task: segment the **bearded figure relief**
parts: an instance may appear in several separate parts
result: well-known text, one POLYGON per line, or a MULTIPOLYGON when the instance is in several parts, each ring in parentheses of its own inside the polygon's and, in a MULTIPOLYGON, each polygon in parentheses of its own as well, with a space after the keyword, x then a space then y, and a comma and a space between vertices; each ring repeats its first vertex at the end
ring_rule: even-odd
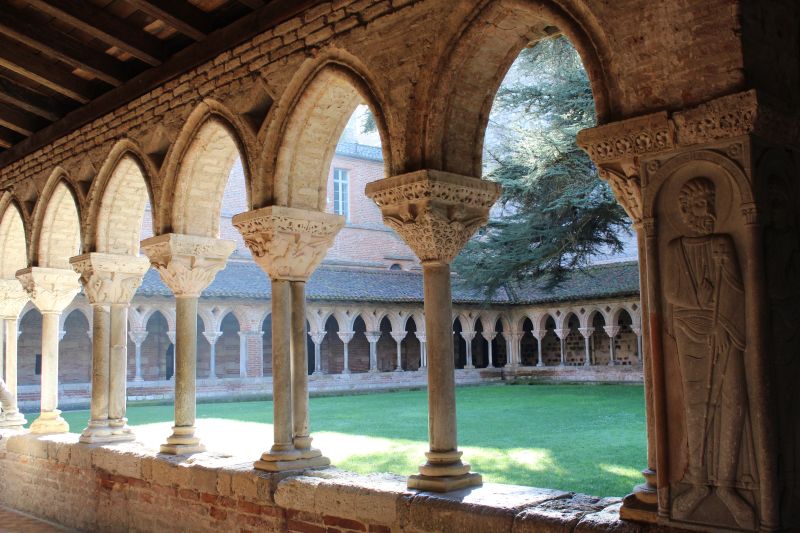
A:
POLYGON ((668 268, 665 272, 668 334, 674 338, 682 380, 688 448, 688 463, 682 482, 685 490, 672 499, 672 514, 674 519, 701 522, 705 511, 717 513, 721 504, 738 527, 751 530, 756 526, 753 506, 742 496, 743 478, 752 475, 754 465, 742 466, 742 457, 750 455, 748 444, 743 451, 743 442, 750 440, 747 392, 744 367, 745 333, 744 290, 741 271, 733 240, 729 234, 716 233, 716 187, 710 179, 699 177, 685 183, 679 193, 680 214, 686 229, 685 234, 668 243, 668 268))

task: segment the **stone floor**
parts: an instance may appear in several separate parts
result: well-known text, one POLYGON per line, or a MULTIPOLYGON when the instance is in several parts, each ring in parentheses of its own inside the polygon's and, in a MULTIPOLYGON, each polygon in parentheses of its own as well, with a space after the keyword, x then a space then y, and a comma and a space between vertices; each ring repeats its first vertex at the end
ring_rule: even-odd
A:
POLYGON ((69 529, 31 516, 5 507, 0 507, 0 533, 55 533, 74 532, 75 530, 69 529))

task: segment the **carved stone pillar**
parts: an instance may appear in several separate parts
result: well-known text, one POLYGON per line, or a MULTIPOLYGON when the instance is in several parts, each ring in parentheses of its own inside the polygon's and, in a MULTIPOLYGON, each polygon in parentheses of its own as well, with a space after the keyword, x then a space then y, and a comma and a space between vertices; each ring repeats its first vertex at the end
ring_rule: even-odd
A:
POLYGON ((274 443, 255 464, 255 468, 268 471, 279 471, 326 466, 331 463, 320 451, 311 447, 310 426, 308 408, 308 390, 305 300, 305 283, 321 262, 344 223, 344 217, 317 212, 279 206, 273 206, 236 215, 232 222, 240 232, 258 264, 269 276, 272 281, 274 443))
POLYGON ((80 441, 86 443, 113 442, 135 440, 135 436, 126 423, 127 379, 127 309, 149 266, 149 261, 144 257, 99 253, 90 253, 70 258, 70 264, 78 274, 88 300, 93 309, 92 360, 92 383, 90 417, 89 423, 82 433, 80 441))
POLYGON ((80 289, 78 273, 67 269, 34 267, 18 271, 16 276, 30 296, 32 302, 42 314, 42 355, 41 378, 41 414, 31 425, 30 430, 33 433, 60 433, 70 431, 67 422, 61 417, 58 408, 58 368, 59 322, 61 313, 71 302, 80 289))
POLYGON ((24 416, 19 412, 17 401, 17 361, 18 321, 19 315, 29 299, 28 294, 17 279, 8 280, 2 279, 0 283, 0 318, 4 323, 4 329, 3 333, 5 352, 5 375, 3 396, 0 400, 0 407, 3 411, 0 415, 0 428, 21 429, 27 422, 24 416))
POLYGON ((353 339, 354 335, 354 331, 339 331, 337 334, 340 339, 343 343, 343 367, 342 374, 347 375, 351 373, 349 366, 349 342, 353 339))
POLYGON ((181 455, 204 451, 204 447, 195 435, 196 403, 197 325, 197 308, 200 295, 212 282, 217 273, 225 267, 228 258, 235 248, 235 242, 211 238, 178 234, 165 234, 141 241, 142 250, 149 258, 152 265, 159 273, 163 282, 173 291, 176 299, 176 329, 174 342, 175 368, 175 421, 172 434, 160 448, 162 453, 181 455))
POLYGON ((591 366, 591 338, 594 332, 594 327, 587 327, 585 328, 579 328, 579 331, 584 338, 585 358, 584 366, 591 366))
POLYGON ((474 369, 475 367, 473 361, 472 345, 472 341, 475 337, 475 331, 462 331, 460 334, 465 341, 466 353, 465 369, 474 369))
POLYGON ((143 342, 145 341, 148 335, 148 330, 133 330, 129 332, 129 336, 135 346, 135 373, 134 382, 143 382, 141 363, 141 350, 143 342))
POLYGON ((559 366, 565 366, 566 356, 566 339, 570 332, 570 329, 566 328, 555 328, 554 332, 559 339, 560 351, 560 361, 559 366))
MULTIPOLYGON (((216 370, 216 343, 222 335, 222 331, 214 331, 210 332, 203 332, 203 335, 209 344, 209 373, 208 378, 213 381, 218 378, 216 370)), ((242 341, 240 332, 240 346, 241 348, 242 341)))
POLYGON ((424 170, 373 182, 367 185, 365 192, 381 209, 384 222, 398 233, 420 259, 423 269, 425 328, 429 351, 428 372, 430 450, 426 453, 428 461, 420 467, 420 474, 409 477, 408 488, 444 492, 482 483, 481 475, 470 472, 469 465, 462 463, 457 444, 452 322, 452 301, 450 263, 475 231, 487 221, 489 210, 499 195, 499 184, 434 170, 424 170))
POLYGON ((798 185, 800 147, 799 120, 794 108, 750 91, 721 97, 692 109, 657 113, 583 131, 578 139, 633 220, 639 238, 644 367, 648 437, 648 480, 623 501, 622 517, 713 531, 787 531, 800 529, 800 421, 796 387, 800 372, 800 347, 796 331, 796 302, 800 296, 800 235, 798 185))
POLYGON ((377 344, 381 336, 381 331, 369 331, 364 333, 370 346, 369 365, 369 372, 373 373, 378 372, 377 359, 377 344))
POLYGON ((402 363, 402 342, 405 338, 407 334, 406 332, 394 333, 394 332, 390 334, 396 343, 396 365, 395 372, 403 372, 402 363))
POLYGON ((315 333, 310 333, 310 336, 314 344, 315 352, 315 368, 313 374, 315 375, 319 375, 323 374, 322 364, 321 359, 321 346, 327 332, 317 332, 315 333))
POLYGON ((616 363, 616 342, 615 340, 620 331, 620 326, 604 326, 604 330, 608 336, 610 340, 609 362, 608 363, 609 366, 614 366, 616 363))

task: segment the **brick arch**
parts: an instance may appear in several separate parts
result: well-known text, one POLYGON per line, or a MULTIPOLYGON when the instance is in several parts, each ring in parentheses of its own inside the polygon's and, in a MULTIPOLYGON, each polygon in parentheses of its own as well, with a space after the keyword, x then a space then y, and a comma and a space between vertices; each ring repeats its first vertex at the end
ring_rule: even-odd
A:
POLYGON ((27 267, 27 244, 24 224, 20 209, 7 193, 0 202, 0 206, 4 205, 5 209, 0 220, 0 256, 0 279, 15 279, 16 271, 27 267))
POLYGON ((419 120, 425 134, 419 158, 423 166, 476 177, 481 177, 484 136, 495 95, 508 70, 521 51, 530 43, 560 32, 566 36, 577 50, 590 79, 599 123, 607 121, 615 114, 608 94, 609 78, 600 57, 610 57, 604 50, 605 36, 598 26, 591 25, 591 15, 585 7, 573 8, 574 14, 567 11, 563 6, 547 0, 491 0, 480 3, 451 41, 448 50, 430 73, 431 83, 425 86, 429 92, 424 98, 428 104, 419 120), (592 35, 587 34, 586 27, 591 27, 592 35))
POLYGON ((326 197, 325 193, 329 169, 338 141, 349 119, 359 104, 366 103, 375 117, 382 143, 385 173, 393 173, 391 142, 389 128, 392 119, 386 115, 383 100, 366 68, 354 57, 340 50, 328 50, 324 57, 310 60, 299 69, 285 91, 264 134, 262 145, 266 147, 259 174, 272 178, 272 182, 259 184, 261 190, 254 203, 260 206, 274 204, 321 211, 325 209, 326 197))
POLYGON ((34 215, 34 241, 30 251, 33 255, 31 264, 43 267, 61 268, 70 269, 69 259, 79 253, 81 240, 80 227, 80 218, 76 198, 74 191, 66 179, 66 175, 59 169, 53 173, 41 196, 34 215))
POLYGON ((238 157, 242 162, 246 183, 246 190, 250 191, 250 162, 248 146, 252 146, 252 141, 237 118, 220 104, 206 100, 191 114, 177 140, 171 148, 161 172, 163 188, 157 204, 153 206, 155 225, 158 234, 170 232, 218 238, 222 199, 233 166, 238 157))
POLYGON ((142 157, 139 147, 130 140, 124 140, 117 143, 111 150, 95 180, 89 193, 89 213, 87 217, 84 247, 85 251, 94 250, 101 252, 134 255, 138 255, 141 236, 142 221, 147 203, 152 203, 151 181, 155 172, 147 157, 142 157))

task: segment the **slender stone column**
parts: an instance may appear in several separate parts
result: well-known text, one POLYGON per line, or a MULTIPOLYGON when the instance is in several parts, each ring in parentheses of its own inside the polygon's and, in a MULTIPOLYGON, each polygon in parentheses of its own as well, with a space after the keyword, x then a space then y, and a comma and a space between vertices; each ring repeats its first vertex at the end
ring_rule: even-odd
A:
POLYGON ((554 331, 560 342, 560 361, 559 366, 565 366, 566 360, 566 339, 570 333, 570 329, 566 328, 558 328, 554 330, 554 331))
POLYGON ((173 348, 171 357, 173 365, 173 371, 172 375, 167 378, 166 375, 166 368, 165 371, 165 378, 169 381, 175 381, 175 368, 176 356, 175 352, 176 346, 176 331, 172 330, 167 330, 166 334, 173 348))
POLYGON ((141 350, 143 342, 147 339, 148 333, 146 330, 135 330, 128 333, 135 346, 135 373, 134 382, 143 382, 141 363, 141 350))
POLYGON ((430 450, 426 453, 427 462, 420 466, 420 474, 411 476, 408 481, 409 488, 445 492, 483 483, 481 476, 470 472, 470 466, 461 462, 462 453, 457 446, 455 384, 452 323, 452 298, 450 274, 450 263, 474 232, 487 221, 489 210, 499 195, 500 187, 495 183, 439 171, 423 170, 381 180, 367 184, 365 193, 381 208, 384 222, 398 233, 419 258, 423 268, 425 328, 429 349, 428 372, 429 424, 430 450))
POLYGON ((391 335, 396 343, 396 365, 395 372, 403 372, 402 363, 402 342, 405 338, 408 332, 396 333, 393 332, 391 335))
POLYGON ((373 373, 378 372, 377 357, 377 344, 379 340, 381 335, 381 331, 367 331, 365 335, 369 344, 370 349, 369 360, 369 372, 373 373))
POLYGON ((321 359, 321 345, 324 340, 326 333, 324 332, 317 332, 315 333, 310 333, 310 336, 314 344, 315 354, 315 367, 313 375, 319 375, 323 374, 322 364, 321 359))
MULTIPOLYGON (((213 381, 217 379, 216 364, 216 344, 222 334, 221 330, 212 332, 204 332, 203 335, 208 342, 210 347, 209 352, 209 373, 208 378, 213 381)), ((240 334, 240 349, 242 345, 241 334, 240 334)), ((241 357, 241 349, 240 351, 240 359, 241 357)))
POLYGON ((508 354, 508 359, 511 367, 516 368, 520 363, 520 352, 522 333, 513 331, 510 331, 507 336, 508 354))
POLYGON ((70 258, 70 264, 78 275, 93 310, 92 341, 92 394, 89 425, 82 433, 80 441, 86 443, 114 442, 134 440, 135 436, 126 424, 127 356, 127 309, 149 266, 149 261, 143 257, 101 253, 90 253, 70 258))
MULTIPOLYGON (((257 470, 280 471, 327 466, 331 462, 311 445, 308 411, 307 356, 305 302, 305 283, 322 260, 345 221, 341 216, 278 206, 274 206, 238 214, 232 222, 242 235, 255 260, 272 280, 274 444, 254 465, 257 470)), ((315 365, 319 372, 319 344, 315 341, 315 365)), ((347 357, 347 348, 345 343, 345 360, 347 357)))
POLYGON ((465 341, 466 351, 466 356, 465 369, 474 369, 475 367, 473 363, 472 340, 475 338, 475 331, 462 331, 460 334, 465 341))
POLYGON ((257 334, 260 335, 262 334, 251 330, 239 331, 240 344, 239 342, 239 367, 240 377, 247 377, 247 358, 249 342, 249 338, 257 334))
POLYGON ((613 366, 616 364, 615 349, 616 351, 615 342, 615 337, 619 334, 620 328, 619 326, 604 326, 604 330, 610 338, 610 358, 608 364, 609 366, 613 366))
POLYGON ((17 398, 17 366, 18 318, 20 313, 29 299, 28 294, 17 279, 8 280, 4 279, 0 281, 0 316, 4 323, 4 336, 5 357, 4 361, 5 371, 5 381, 0 387, 5 386, 0 403, 2 410, 0 417, 0 428, 20 429, 28 422, 18 409, 17 398))
POLYGON ((492 344, 498 332, 485 332, 481 334, 486 338, 488 346, 488 351, 487 356, 488 360, 487 364, 487 368, 494 368, 494 363, 493 348, 492 344))
POLYGON ((643 361, 642 355, 643 351, 642 346, 642 328, 633 326, 632 330, 636 336, 637 340, 637 360, 640 365, 643 361))
POLYGON ((543 359, 543 349, 542 342, 548 332, 545 330, 536 330, 536 329, 532 331, 532 335, 537 339, 537 367, 544 367, 545 365, 543 359))
POLYGON ((78 273, 67 269, 32 267, 17 272, 17 277, 30 296, 32 301, 42 314, 42 357, 41 380, 41 414, 31 425, 30 430, 33 433, 60 433, 70 431, 67 422, 61 417, 58 408, 58 366, 59 324, 60 315, 73 299, 80 289, 78 273))
POLYGON ((343 366, 342 375, 348 375, 352 372, 349 367, 349 342, 353 339, 354 335, 354 331, 339 331, 338 336, 343 343, 343 366))
POLYGON ((426 335, 424 331, 416 331, 415 334, 420 343, 420 366, 418 370, 421 371, 427 368, 427 348, 426 335))
POLYGON ((591 338, 594 332, 594 327, 587 327, 585 328, 579 328, 579 331, 584 338, 585 358, 584 366, 591 366, 591 348, 590 344, 591 338))
POLYGON ((228 258, 236 246, 234 241, 178 234, 165 234, 142 241, 142 250, 149 258, 152 265, 159 273, 163 282, 172 290, 176 298, 175 373, 175 421, 172 434, 161 447, 161 452, 176 455, 189 454, 204 451, 204 447, 195 435, 196 391, 197 308, 200 293, 210 285, 217 273, 224 268, 228 258))

